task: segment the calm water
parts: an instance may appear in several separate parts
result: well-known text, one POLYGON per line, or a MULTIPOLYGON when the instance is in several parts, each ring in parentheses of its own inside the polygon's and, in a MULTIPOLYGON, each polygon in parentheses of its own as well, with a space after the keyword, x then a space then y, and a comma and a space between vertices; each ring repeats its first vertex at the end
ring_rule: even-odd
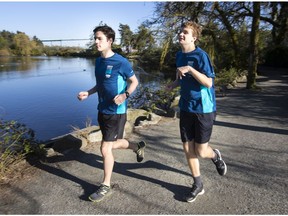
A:
MULTIPOLYGON (((97 125, 97 109, 98 99, 96 94, 92 96, 87 100, 80 102, 76 97, 79 91, 87 90, 95 85, 94 68, 94 59, 73 58, 53 57, 38 57, 36 58, 29 57, 25 58, 0 58, 0 118, 7 120, 16 120, 21 123, 32 129, 36 132, 37 139, 42 140, 46 140, 68 133, 72 131, 72 126, 81 128, 85 127, 87 119, 91 120, 93 125, 97 125)), ((155 82, 155 78, 151 79, 155 82)))

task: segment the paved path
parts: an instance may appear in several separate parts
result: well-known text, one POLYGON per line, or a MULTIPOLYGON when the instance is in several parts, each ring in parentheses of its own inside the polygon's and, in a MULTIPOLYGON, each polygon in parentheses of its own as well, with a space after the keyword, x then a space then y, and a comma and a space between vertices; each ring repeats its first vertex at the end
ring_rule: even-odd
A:
POLYGON ((30 169, 30 174, 24 175, 22 180, 6 185, 1 185, 0 194, 0 214, 288 214, 288 111, 288 73, 275 73, 270 68, 269 73, 263 70, 257 80, 262 90, 254 92, 244 89, 245 84, 240 84, 238 88, 228 91, 227 97, 217 98, 218 106, 218 115, 211 142, 212 147, 219 148, 228 166, 227 176, 220 177, 211 161, 201 159, 201 172, 204 182, 205 194, 192 203, 183 202, 183 195, 191 186, 191 178, 179 138, 178 119, 164 119, 160 124, 137 130, 130 139, 135 141, 143 139, 148 143, 145 160, 142 164, 136 162, 135 154, 130 151, 115 150, 115 164, 113 178, 114 194, 100 203, 95 204, 88 201, 87 196, 95 190, 95 184, 99 184, 102 179, 102 164, 98 145, 90 146, 83 150, 78 150, 52 157, 30 169))

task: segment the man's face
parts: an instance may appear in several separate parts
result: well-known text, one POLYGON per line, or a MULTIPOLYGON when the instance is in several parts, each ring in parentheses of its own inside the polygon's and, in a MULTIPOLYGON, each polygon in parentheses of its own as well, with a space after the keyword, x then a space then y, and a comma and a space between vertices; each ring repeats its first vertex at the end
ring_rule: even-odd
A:
POLYGON ((196 37, 193 36, 193 30, 190 28, 185 27, 181 29, 181 31, 178 36, 179 43, 182 45, 191 44, 189 43, 194 43, 196 41, 196 37))
POLYGON ((98 51, 102 52, 107 50, 111 48, 112 44, 112 39, 108 39, 104 34, 102 31, 97 31, 95 34, 94 40, 95 38, 95 44, 98 51))

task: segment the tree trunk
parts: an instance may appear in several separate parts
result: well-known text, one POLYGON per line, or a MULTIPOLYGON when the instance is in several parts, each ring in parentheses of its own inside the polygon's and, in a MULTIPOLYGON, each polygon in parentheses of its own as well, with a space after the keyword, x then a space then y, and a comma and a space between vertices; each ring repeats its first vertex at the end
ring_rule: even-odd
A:
POLYGON ((256 86, 257 67, 258 63, 259 55, 258 57, 259 41, 259 33, 260 13, 260 2, 253 2, 253 18, 251 31, 250 36, 250 47, 249 66, 248 72, 247 83, 246 88, 249 89, 255 88, 256 86))
POLYGON ((271 15, 271 19, 277 23, 279 25, 273 24, 271 25, 273 25, 272 32, 272 36, 273 44, 276 46, 281 46, 284 40, 285 42, 285 37, 288 31, 288 3, 286 2, 275 2, 271 3, 271 11, 272 9, 271 15), (278 12, 278 7, 280 7, 280 8, 278 12))
POLYGON ((236 67, 237 69, 239 66, 239 61, 236 60, 239 59, 240 59, 239 52, 239 45, 236 33, 226 14, 225 12, 220 6, 218 2, 215 2, 214 4, 215 8, 218 12, 221 18, 223 24, 227 30, 230 36, 231 42, 232 42, 232 46, 234 53, 234 58, 233 63, 236 67))
POLYGON ((163 48, 160 59, 159 68, 160 66, 160 71, 164 70, 163 69, 163 67, 165 60, 165 59, 170 47, 171 41, 172 40, 170 36, 168 36, 164 42, 163 47, 163 48))

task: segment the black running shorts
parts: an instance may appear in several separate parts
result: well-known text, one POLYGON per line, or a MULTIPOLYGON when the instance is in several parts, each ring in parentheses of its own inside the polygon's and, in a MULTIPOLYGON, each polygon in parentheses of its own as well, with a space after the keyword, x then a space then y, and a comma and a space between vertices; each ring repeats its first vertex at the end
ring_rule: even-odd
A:
POLYGON ((99 112, 98 115, 98 121, 103 138, 102 137, 103 140, 108 142, 115 141, 118 139, 122 139, 123 138, 125 123, 126 123, 127 115, 125 114, 103 114, 99 112))
POLYGON ((192 113, 181 111, 180 114, 180 127, 181 139, 183 143, 186 142, 190 141, 195 140, 195 142, 199 144, 203 144, 209 142, 212 132, 213 125, 216 117, 216 112, 210 113, 201 114, 197 113, 192 113))

